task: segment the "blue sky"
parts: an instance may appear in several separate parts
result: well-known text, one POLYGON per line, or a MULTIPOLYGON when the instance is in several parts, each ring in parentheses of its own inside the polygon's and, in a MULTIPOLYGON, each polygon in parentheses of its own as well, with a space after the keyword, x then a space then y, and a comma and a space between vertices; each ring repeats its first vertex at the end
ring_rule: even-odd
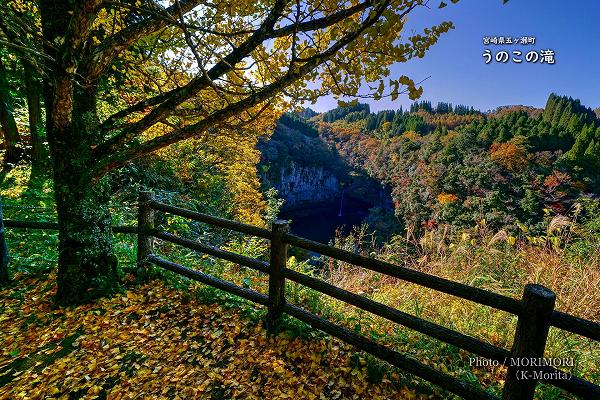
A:
MULTIPOLYGON (((448 7, 438 9, 439 0, 430 0, 430 9, 420 7, 409 20, 408 28, 419 31, 424 27, 447 20, 454 21, 456 28, 443 36, 424 58, 397 65, 392 68, 392 76, 408 75, 416 81, 432 76, 423 83, 424 93, 421 99, 471 105, 484 111, 503 105, 521 104, 543 107, 548 96, 552 92, 580 99, 584 105, 595 108, 600 106, 600 0, 581 0, 566 2, 559 0, 511 0, 504 6, 501 0, 462 0, 456 5, 447 0, 448 7), (482 54, 487 47, 495 52, 499 50, 519 50, 524 51, 553 49, 556 55, 555 65, 538 64, 492 63, 486 65, 482 54), (483 45, 483 36, 536 36, 536 44, 532 46, 510 45, 483 45)), ((393 102, 389 99, 369 102, 373 110, 405 108, 412 102, 405 95, 393 102)), ((334 108, 337 104, 332 98, 321 98, 312 108, 318 111, 334 108)))

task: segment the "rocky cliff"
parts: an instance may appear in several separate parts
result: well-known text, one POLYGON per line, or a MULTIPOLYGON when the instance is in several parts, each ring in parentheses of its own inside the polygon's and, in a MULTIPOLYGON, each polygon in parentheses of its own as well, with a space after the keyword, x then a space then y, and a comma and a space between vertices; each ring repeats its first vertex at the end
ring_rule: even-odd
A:
POLYGON ((285 200, 282 210, 299 209, 317 205, 338 203, 343 190, 347 198, 353 198, 370 206, 387 207, 389 195, 380 183, 371 178, 363 171, 355 170, 343 160, 334 145, 327 143, 312 126, 300 120, 292 120, 288 117, 280 120, 272 136, 267 140, 260 141, 258 146, 262 154, 258 172, 264 189, 275 188, 278 192, 278 197, 285 200))
POLYGON ((274 187, 278 192, 278 197, 285 200, 283 209, 291 209, 300 208, 319 203, 328 203, 337 201, 341 194, 342 186, 349 181, 348 168, 340 159, 335 150, 331 148, 319 138, 314 130, 307 127, 304 131, 301 124, 297 123, 291 128, 280 121, 275 131, 269 140, 261 141, 259 147, 261 154, 261 161, 259 167, 259 173, 263 187, 267 188, 274 187))
POLYGON ((308 205, 318 203, 329 203, 337 200, 341 194, 341 183, 339 177, 330 171, 322 167, 308 166, 302 166, 291 160, 289 165, 280 169, 278 179, 272 186, 277 189, 279 196, 285 200, 284 209, 299 208, 308 205))

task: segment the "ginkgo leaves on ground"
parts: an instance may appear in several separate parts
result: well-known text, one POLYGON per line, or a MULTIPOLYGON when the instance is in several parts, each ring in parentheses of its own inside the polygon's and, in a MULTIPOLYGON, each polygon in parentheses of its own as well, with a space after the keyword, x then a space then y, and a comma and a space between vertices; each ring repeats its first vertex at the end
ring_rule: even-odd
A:
POLYGON ((350 348, 336 341, 325 339, 302 340, 283 333, 269 338, 259 318, 246 318, 240 308, 224 308, 217 304, 200 304, 187 293, 167 288, 157 280, 110 298, 74 308, 53 309, 51 300, 55 290, 53 274, 44 278, 18 277, 15 286, 0 292, 2 355, 0 359, 0 398, 21 399, 50 398, 103 398, 116 399, 127 398, 286 399, 389 399, 428 398, 385 378, 378 383, 369 382, 367 363, 350 348))

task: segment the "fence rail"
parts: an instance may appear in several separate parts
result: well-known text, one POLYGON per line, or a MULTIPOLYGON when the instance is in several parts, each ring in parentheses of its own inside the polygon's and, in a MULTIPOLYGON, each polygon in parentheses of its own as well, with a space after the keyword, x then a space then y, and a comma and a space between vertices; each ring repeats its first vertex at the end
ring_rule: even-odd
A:
MULTIPOLYGON (((357 254, 303 238, 289 233, 287 221, 276 221, 270 230, 193 211, 155 201, 150 192, 141 192, 138 201, 138 226, 123 226, 113 227, 114 232, 135 233, 138 237, 138 269, 145 269, 151 264, 214 287, 267 307, 268 327, 275 326, 279 318, 285 313, 350 344, 393 365, 466 399, 498 399, 491 394, 473 385, 436 370, 412 358, 373 341, 288 302, 285 295, 285 284, 287 280, 297 283, 403 326, 485 358, 497 361, 508 367, 502 396, 503 400, 531 400, 539 380, 586 399, 600 399, 600 386, 574 376, 560 377, 560 371, 550 366, 516 366, 510 361, 515 359, 538 360, 543 359, 549 328, 552 326, 600 342, 600 324, 554 310, 555 296, 551 290, 539 285, 526 285, 520 300, 357 254), (287 249, 290 245, 312 251, 357 266, 516 315, 518 319, 512 350, 498 347, 335 286, 316 278, 287 268, 287 249), (195 221, 270 240, 270 258, 269 262, 226 251, 214 246, 183 238, 156 228, 154 224, 154 215, 156 211, 172 214, 195 221), (263 294, 162 258, 153 252, 154 237, 168 242, 268 274, 269 280, 269 294, 263 294)), ((50 222, 14 221, 6 220, 3 225, 12 228, 57 229, 59 224, 50 222)))
MULTIPOLYGON (((59 230, 58 222, 43 222, 23 220, 4 220, 4 226, 8 228, 40 229, 49 230, 59 230)), ((120 225, 112 227, 113 232, 118 233, 137 234, 137 227, 129 225, 120 225)))
POLYGON ((297 236, 288 234, 285 239, 288 244, 324 255, 373 271, 452 295, 477 303, 485 305, 517 315, 521 310, 521 303, 517 300, 482 289, 470 286, 411 269, 368 257, 330 246, 297 236))
POLYGON ((600 330, 599 328, 600 324, 561 312, 554 310, 551 317, 551 325, 560 329, 583 336, 596 341, 600 341, 600 330))

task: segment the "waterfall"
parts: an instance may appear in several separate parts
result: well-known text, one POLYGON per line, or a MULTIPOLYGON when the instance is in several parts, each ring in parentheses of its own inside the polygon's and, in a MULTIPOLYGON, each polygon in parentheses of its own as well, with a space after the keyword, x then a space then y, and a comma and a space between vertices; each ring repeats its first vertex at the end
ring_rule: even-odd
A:
POLYGON ((346 189, 342 188, 342 192, 340 201, 340 205, 338 217, 342 217, 343 203, 344 196, 345 190, 346 189))

